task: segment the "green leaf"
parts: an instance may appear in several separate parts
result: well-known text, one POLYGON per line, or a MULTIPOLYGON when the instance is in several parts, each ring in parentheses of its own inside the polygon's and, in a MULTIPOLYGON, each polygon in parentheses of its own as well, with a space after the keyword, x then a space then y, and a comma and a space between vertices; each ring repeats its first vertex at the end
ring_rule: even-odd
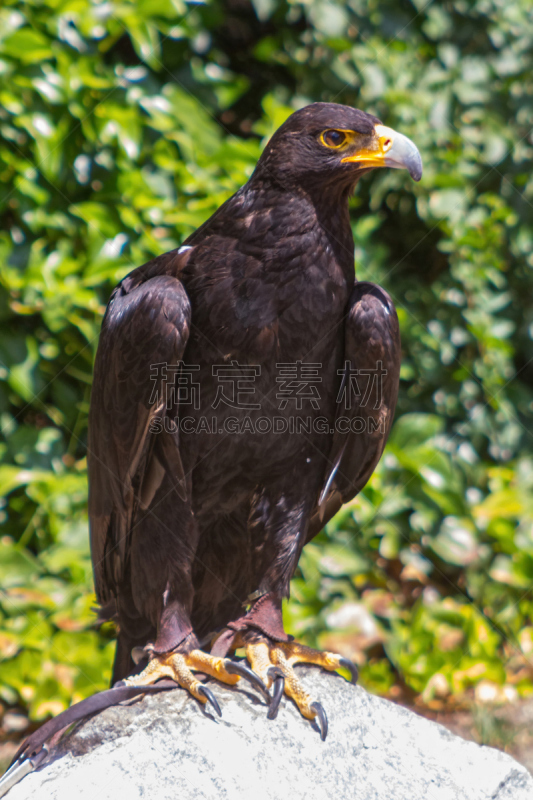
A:
POLYGON ((22 61, 29 64, 38 63, 52 56, 52 49, 50 41, 42 34, 35 30, 28 28, 23 28, 18 30, 2 42, 0 46, 0 53, 22 61))

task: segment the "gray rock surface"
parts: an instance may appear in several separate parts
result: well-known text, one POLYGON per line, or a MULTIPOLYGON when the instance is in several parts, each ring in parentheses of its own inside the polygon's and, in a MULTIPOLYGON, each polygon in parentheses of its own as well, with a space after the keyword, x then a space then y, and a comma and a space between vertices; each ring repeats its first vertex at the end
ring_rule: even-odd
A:
POLYGON ((284 697, 276 720, 268 721, 263 699, 243 682, 234 689, 210 682, 220 702, 224 717, 215 719, 182 690, 147 697, 130 705, 111 708, 81 725, 52 752, 44 765, 7 793, 8 800, 137 800, 222 800, 456 800, 533 800, 533 777, 509 755, 456 737, 443 727, 345 682, 343 678, 306 667, 299 669, 309 691, 325 705, 329 718, 329 734, 325 743, 311 724, 300 716, 293 704, 284 697))

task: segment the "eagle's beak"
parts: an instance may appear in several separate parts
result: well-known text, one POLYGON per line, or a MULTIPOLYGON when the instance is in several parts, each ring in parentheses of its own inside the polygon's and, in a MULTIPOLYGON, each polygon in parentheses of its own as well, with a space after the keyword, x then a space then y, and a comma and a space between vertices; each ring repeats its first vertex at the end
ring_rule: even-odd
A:
POLYGON ((352 156, 344 158, 343 162, 361 163, 364 167, 388 167, 398 169, 407 169, 410 175, 415 181, 420 181, 422 174, 422 162, 420 154, 414 143, 407 137, 388 127, 378 124, 375 128, 375 138, 373 147, 359 151, 352 156))

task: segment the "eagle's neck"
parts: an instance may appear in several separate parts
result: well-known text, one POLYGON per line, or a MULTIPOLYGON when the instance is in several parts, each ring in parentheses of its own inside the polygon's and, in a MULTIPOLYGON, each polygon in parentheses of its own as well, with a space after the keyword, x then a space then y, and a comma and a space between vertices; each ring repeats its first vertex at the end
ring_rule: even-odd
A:
POLYGON ((244 248, 260 247, 268 257, 273 269, 285 270, 292 259, 297 259, 300 254, 312 262, 313 256, 325 251, 329 257, 324 260, 324 268, 331 260, 340 267, 349 281, 353 281, 354 269, 354 245, 348 209, 349 186, 341 190, 334 186, 322 187, 320 191, 296 186, 282 187, 272 181, 251 181, 234 196, 228 204, 234 221, 235 231, 244 248))
MULTIPOLYGON (((320 337, 322 348, 331 349, 336 339, 334 321, 342 319, 355 280, 352 237, 347 208, 347 195, 334 205, 331 197, 318 197, 298 188, 282 190, 270 184, 250 182, 235 195, 188 240, 196 249, 182 278, 192 303, 196 324, 211 341, 216 341, 225 354, 235 357, 260 357, 263 361, 282 357, 291 362, 308 355, 315 341, 317 326, 331 333, 320 337)), ((319 362, 323 354, 316 354, 319 362)))

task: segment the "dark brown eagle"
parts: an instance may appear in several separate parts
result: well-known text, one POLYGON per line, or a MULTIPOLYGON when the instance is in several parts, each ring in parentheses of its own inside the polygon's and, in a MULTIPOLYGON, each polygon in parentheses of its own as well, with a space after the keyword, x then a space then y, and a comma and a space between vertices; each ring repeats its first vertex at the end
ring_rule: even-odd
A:
POLYGON ((113 679, 139 686, 169 675, 203 704, 209 701, 220 714, 215 695, 198 677, 210 676, 232 685, 245 676, 262 688, 274 717, 283 691, 295 701, 304 717, 317 721, 324 739, 328 724, 322 705, 307 694, 292 666, 308 662, 332 670, 354 666, 338 655, 316 651, 292 641, 282 626, 282 606, 303 547, 368 481, 384 449, 394 414, 399 382, 400 342, 397 316, 389 295, 376 284, 355 281, 348 199, 361 176, 375 167, 405 168, 416 181, 422 176, 421 156, 412 142, 367 113, 337 104, 315 103, 293 113, 269 141, 250 180, 178 248, 132 271, 114 290, 105 315, 95 366, 89 429, 89 501, 92 555, 97 596, 104 612, 116 619, 119 632, 113 679), (250 667, 230 656, 243 647, 250 667))

